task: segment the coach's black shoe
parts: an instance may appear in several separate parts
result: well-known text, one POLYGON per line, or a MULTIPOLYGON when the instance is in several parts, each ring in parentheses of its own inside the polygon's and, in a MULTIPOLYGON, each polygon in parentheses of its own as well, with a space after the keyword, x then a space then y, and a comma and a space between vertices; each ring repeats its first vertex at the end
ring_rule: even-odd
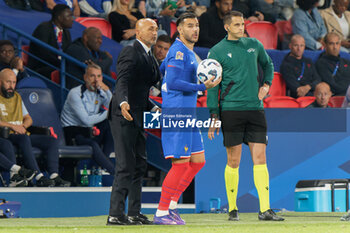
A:
POLYGON ((228 220, 231 221, 239 221, 238 210, 233 210, 229 212, 229 216, 228 220))
POLYGON ((59 176, 55 177, 54 179, 50 179, 53 180, 55 182, 55 186, 58 187, 69 187, 71 186, 71 182, 64 180, 59 176))
POLYGON ((140 214, 133 216, 129 216, 129 220, 133 221, 134 222, 139 222, 143 225, 149 225, 153 224, 153 222, 149 220, 146 216, 142 214, 140 214))
POLYGON ((107 223, 107 225, 141 225, 142 223, 130 220, 127 216, 123 215, 119 217, 116 217, 108 216, 107 223))
POLYGON ((284 218, 277 216, 275 212, 271 209, 266 210, 268 211, 263 212, 263 213, 259 211, 258 219, 260 220, 267 221, 284 221, 284 218))
POLYGON ((55 182, 52 180, 44 176, 43 176, 38 180, 36 182, 36 186, 39 187, 53 187, 55 186, 55 182))
POLYGON ((27 169, 23 167, 21 167, 21 168, 18 172, 18 174, 27 180, 27 181, 31 181, 37 173, 38 172, 30 169, 27 169))

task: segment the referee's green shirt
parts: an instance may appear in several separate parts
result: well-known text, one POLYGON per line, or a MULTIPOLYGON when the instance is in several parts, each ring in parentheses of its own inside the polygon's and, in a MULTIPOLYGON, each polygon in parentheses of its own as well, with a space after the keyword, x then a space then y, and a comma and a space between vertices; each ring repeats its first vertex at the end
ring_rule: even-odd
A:
POLYGON ((271 85, 274 70, 272 61, 266 52, 262 44, 254 38, 240 38, 238 41, 228 40, 226 36, 225 38, 209 50, 208 58, 217 60, 223 68, 222 81, 218 86, 208 90, 207 105, 211 114, 219 114, 219 103, 221 111, 234 110, 238 111, 245 110, 263 110, 263 102, 258 99, 259 84, 258 77, 258 63, 259 63, 264 73, 264 83, 271 85), (220 91, 220 100, 219 97, 219 89, 220 91))

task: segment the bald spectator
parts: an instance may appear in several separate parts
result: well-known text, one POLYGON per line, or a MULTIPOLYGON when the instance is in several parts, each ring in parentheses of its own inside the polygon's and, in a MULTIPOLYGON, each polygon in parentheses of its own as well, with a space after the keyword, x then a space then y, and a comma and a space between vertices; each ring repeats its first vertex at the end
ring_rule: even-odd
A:
POLYGON ((324 39, 325 47, 325 52, 321 54, 316 63, 316 69, 322 81, 323 81, 329 84, 333 94, 336 95, 344 96, 348 87, 350 84, 350 61, 339 56, 340 51, 341 41, 339 35, 333 32, 326 34, 324 39))
POLYGON ((17 77, 17 82, 21 80, 23 78, 29 76, 26 71, 23 64, 23 60, 20 57, 16 56, 16 51, 14 46, 12 42, 8 40, 0 40, 0 71, 6 68, 8 68, 12 69, 15 73, 17 77))
POLYGON ((324 10, 320 11, 320 13, 323 19, 328 32, 334 32, 338 34, 341 40, 341 50, 346 52, 350 52, 350 41, 349 43, 350 35, 350 12, 347 10, 349 6, 349 0, 334 0, 333 5, 328 8, 324 10))
MULTIPOLYGON (((103 73, 109 75, 111 74, 110 69, 113 62, 112 57, 108 52, 99 50, 102 44, 102 35, 101 31, 97 28, 93 27, 89 27, 83 31, 82 37, 75 40, 67 49, 66 53, 80 61, 86 64, 94 63, 101 67, 103 73)), ((83 81, 83 76, 85 72, 84 68, 78 66, 72 63, 67 63, 67 72, 77 78, 83 81)), ((70 89, 81 84, 77 81, 71 78, 67 78, 67 88, 70 89)))
MULTIPOLYGON (((73 14, 68 5, 56 4, 52 11, 52 17, 50 21, 44 22, 39 25, 33 32, 32 36, 53 47, 64 52, 67 49, 71 42, 71 37, 69 29, 72 27, 73 21, 73 14)), ((56 67, 60 67, 61 62, 61 58, 54 53, 48 50, 33 42, 31 42, 30 45, 29 52, 35 56, 56 67)), ((29 56, 28 67, 50 79, 51 73, 55 69, 38 60, 32 56, 29 56)))
POLYGON ((332 95, 332 93, 328 84, 324 82, 320 82, 322 83, 317 84, 314 94, 315 98, 316 98, 314 102, 307 106, 307 108, 328 108, 329 101, 332 95))
POLYGON ((311 59, 307 58, 303 56, 305 48, 305 42, 304 38, 300 35, 297 34, 292 37, 289 45, 290 53, 286 55, 282 63, 280 70, 282 76, 286 83, 288 91, 290 89, 290 96, 296 98, 304 96, 312 96, 315 88, 316 84, 320 82, 319 78, 311 59))
POLYGON ((215 5, 206 12, 201 15, 199 19, 200 23, 200 29, 198 43, 197 41, 196 46, 211 48, 225 37, 227 33, 224 27, 223 19, 224 15, 231 11, 232 9, 233 0, 216 0, 215 5))

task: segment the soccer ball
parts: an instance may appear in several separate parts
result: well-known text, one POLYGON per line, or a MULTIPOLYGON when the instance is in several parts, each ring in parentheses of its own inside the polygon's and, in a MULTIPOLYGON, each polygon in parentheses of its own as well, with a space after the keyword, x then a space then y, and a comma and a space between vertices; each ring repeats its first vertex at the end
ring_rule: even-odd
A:
POLYGON ((211 78, 213 76, 215 77, 213 81, 214 81, 220 77, 221 77, 222 73, 222 68, 220 64, 220 63, 213 59, 203 59, 199 64, 197 68, 197 78, 198 78, 200 82, 204 82, 211 78))

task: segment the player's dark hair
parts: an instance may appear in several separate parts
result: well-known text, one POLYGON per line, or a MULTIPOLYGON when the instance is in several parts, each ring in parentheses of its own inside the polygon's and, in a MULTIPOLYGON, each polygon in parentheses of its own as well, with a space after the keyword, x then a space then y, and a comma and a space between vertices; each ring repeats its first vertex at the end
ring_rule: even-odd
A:
POLYGON ((157 41, 161 41, 166 43, 170 43, 171 44, 172 43, 171 39, 168 35, 162 34, 164 35, 160 35, 157 39, 157 41))
POLYGON ((324 43, 327 44, 328 44, 329 40, 328 42, 330 36, 336 36, 340 41, 340 38, 338 34, 334 32, 330 32, 326 34, 324 38, 324 43))
POLYGON ((5 45, 9 45, 13 47, 14 48, 15 48, 13 44, 10 40, 0 40, 0 48, 1 48, 5 45))
POLYGON ((232 11, 228 12, 228 13, 224 15, 223 19, 224 25, 227 24, 231 24, 232 20, 232 17, 243 17, 243 14, 241 12, 237 11, 232 11))
POLYGON ((57 4, 52 10, 52 19, 53 21, 58 19, 58 18, 66 9, 70 10, 70 9, 67 5, 63 4, 57 4))
POLYGON ((178 27, 185 19, 190 18, 197 18, 196 14, 195 14, 192 12, 186 12, 182 14, 181 14, 176 22, 176 26, 178 27))

